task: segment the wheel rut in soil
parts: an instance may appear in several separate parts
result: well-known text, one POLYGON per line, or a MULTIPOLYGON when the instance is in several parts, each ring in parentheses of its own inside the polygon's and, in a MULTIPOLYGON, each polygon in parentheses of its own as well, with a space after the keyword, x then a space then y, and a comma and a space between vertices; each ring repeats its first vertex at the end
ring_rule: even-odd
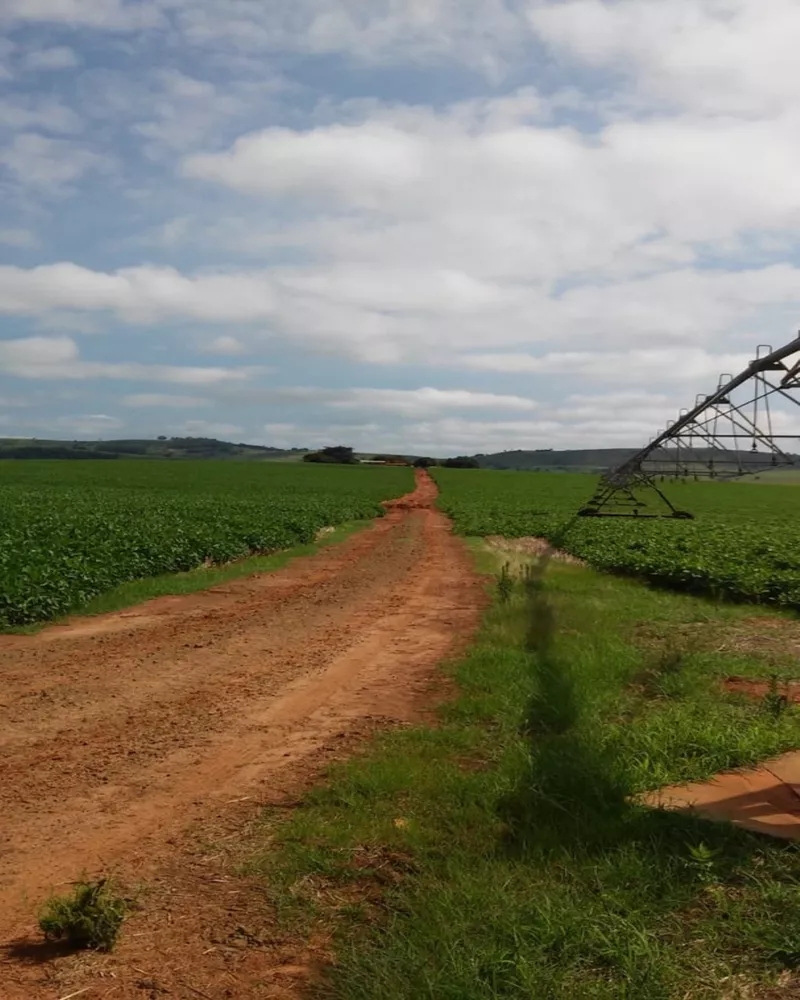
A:
POLYGON ((436 486, 422 471, 413 494, 387 504, 387 515, 351 538, 279 570, 188 596, 161 598, 128 611, 49 627, 35 636, 0 636, 0 985, 0 996, 40 998, 89 987, 82 997, 144 998, 136 963, 158 954, 158 967, 172 969, 172 996, 254 997, 283 995, 262 967, 259 981, 241 987, 248 963, 238 962, 238 973, 207 944, 208 925, 224 919, 188 872, 198 859, 186 846, 199 830, 233 829, 253 818, 259 804, 292 797, 340 749, 378 725, 415 719, 431 705, 438 663, 468 641, 478 621, 485 595, 466 548, 434 505, 436 486), (166 930, 151 912, 141 919, 141 946, 124 939, 105 979, 97 962, 27 962, 25 942, 35 940, 35 907, 50 891, 82 875, 116 872, 124 882, 155 880, 162 888, 183 894, 199 914, 197 926, 166 930), (182 990, 181 976, 200 980, 182 990))

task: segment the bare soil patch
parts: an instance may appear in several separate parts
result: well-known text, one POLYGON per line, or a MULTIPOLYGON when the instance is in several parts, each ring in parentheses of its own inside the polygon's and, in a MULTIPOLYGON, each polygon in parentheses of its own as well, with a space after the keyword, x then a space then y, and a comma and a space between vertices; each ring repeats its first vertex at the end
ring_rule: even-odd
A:
POLYGON ((774 690, 771 681, 757 680, 736 676, 732 676, 724 679, 723 686, 727 692, 732 693, 743 694, 757 700, 762 700, 768 695, 773 694, 784 699, 788 702, 795 703, 800 703, 800 681, 777 681, 774 690))
POLYGON ((436 485, 421 471, 414 494, 387 505, 387 516, 344 542, 278 571, 190 595, 158 599, 134 609, 48 628, 34 636, 0 636, 0 993, 4 1000, 53 1000, 79 989, 84 1000, 175 997, 250 998, 289 996, 309 972, 307 946, 284 940, 271 924, 262 887, 235 873, 238 854, 262 803, 292 803, 329 762, 348 755, 376 728, 415 720, 436 701, 439 662, 469 640, 486 598, 467 551, 435 506, 436 485), (34 909, 52 888, 62 892, 79 875, 115 874, 125 886, 144 885, 139 909, 124 929, 119 950, 111 955, 58 955, 40 947, 34 909))

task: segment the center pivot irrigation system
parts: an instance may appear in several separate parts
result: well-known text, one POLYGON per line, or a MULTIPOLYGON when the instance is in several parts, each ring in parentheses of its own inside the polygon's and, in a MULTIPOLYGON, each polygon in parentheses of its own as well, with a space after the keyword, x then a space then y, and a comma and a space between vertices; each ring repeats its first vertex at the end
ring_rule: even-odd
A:
POLYGON ((758 347, 755 359, 737 376, 721 374, 715 393, 698 396, 692 410, 682 410, 677 420, 632 457, 603 475, 594 496, 580 512, 580 516, 615 516, 693 518, 691 513, 676 508, 658 486, 668 479, 731 479, 781 467, 800 467, 800 456, 785 449, 785 442, 793 439, 800 442, 800 413, 787 406, 787 402, 800 408, 800 336, 776 351, 766 344, 758 347))

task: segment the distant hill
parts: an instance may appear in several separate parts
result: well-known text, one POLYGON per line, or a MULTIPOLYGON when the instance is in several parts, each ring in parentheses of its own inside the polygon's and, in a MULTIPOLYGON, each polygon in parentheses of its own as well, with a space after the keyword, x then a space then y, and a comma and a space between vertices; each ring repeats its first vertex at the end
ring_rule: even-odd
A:
POLYGON ((296 460, 302 457, 309 449, 281 449, 272 447, 220 441, 212 438, 171 437, 153 440, 141 439, 102 441, 73 441, 0 438, 0 459, 42 459, 47 458, 72 459, 160 458, 169 459, 215 459, 296 460))
POLYGON ((529 451, 521 450, 503 452, 492 454, 478 454, 474 456, 482 468, 500 469, 585 472, 601 472, 622 462, 633 455, 637 449, 619 449, 561 450, 546 449, 529 451))
MULTIPOLYGON (((511 451, 492 454, 479 454, 474 456, 482 468, 498 469, 583 472, 598 474, 618 466, 637 453, 638 449, 622 449, 555 450, 511 451)), ((692 452, 697 462, 705 463, 713 458, 718 466, 729 466, 736 461, 736 451, 725 452, 697 448, 692 452)), ((756 467, 759 472, 765 463, 765 454, 740 451, 737 456, 743 468, 756 467)), ((669 474, 674 467, 676 452, 662 449, 653 455, 653 460, 663 464, 665 474, 669 474)), ((800 456, 793 455, 794 460, 800 465, 800 456)))
MULTIPOLYGON (((283 449, 274 447, 221 441, 213 438, 189 437, 165 437, 156 439, 131 439, 96 441, 0 438, 0 459, 61 459, 102 460, 147 458, 168 460, 217 459, 268 461, 299 461, 312 449, 306 448, 283 449)), ((620 464, 636 453, 638 449, 608 448, 609 449, 539 450, 518 450, 472 456, 481 468, 534 471, 601 473, 620 464)), ((749 452, 739 452, 744 468, 754 462, 763 463, 763 454, 756 457, 749 452)), ((396 457, 366 452, 355 455, 360 460, 388 459, 396 457)), ((674 452, 662 452, 659 458, 666 463, 674 462, 674 452)), ((713 455, 711 451, 696 450, 695 455, 702 461, 713 455)), ((412 464, 417 456, 405 455, 403 459, 412 464)), ((728 463, 734 454, 729 452, 724 454, 728 463)), ((794 456, 800 470, 800 456, 794 456)), ((437 464, 445 459, 431 459, 437 464)))

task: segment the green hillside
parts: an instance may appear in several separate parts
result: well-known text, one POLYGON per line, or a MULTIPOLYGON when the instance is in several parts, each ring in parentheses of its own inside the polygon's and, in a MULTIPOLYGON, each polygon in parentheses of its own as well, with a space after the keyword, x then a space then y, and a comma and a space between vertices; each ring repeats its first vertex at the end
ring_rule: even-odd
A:
POLYGON ((212 438, 177 437, 152 439, 131 439, 104 441, 68 441, 58 440, 0 438, 0 459, 113 459, 117 458, 216 459, 292 460, 301 458, 309 449, 281 449, 272 447, 220 441, 212 438))

